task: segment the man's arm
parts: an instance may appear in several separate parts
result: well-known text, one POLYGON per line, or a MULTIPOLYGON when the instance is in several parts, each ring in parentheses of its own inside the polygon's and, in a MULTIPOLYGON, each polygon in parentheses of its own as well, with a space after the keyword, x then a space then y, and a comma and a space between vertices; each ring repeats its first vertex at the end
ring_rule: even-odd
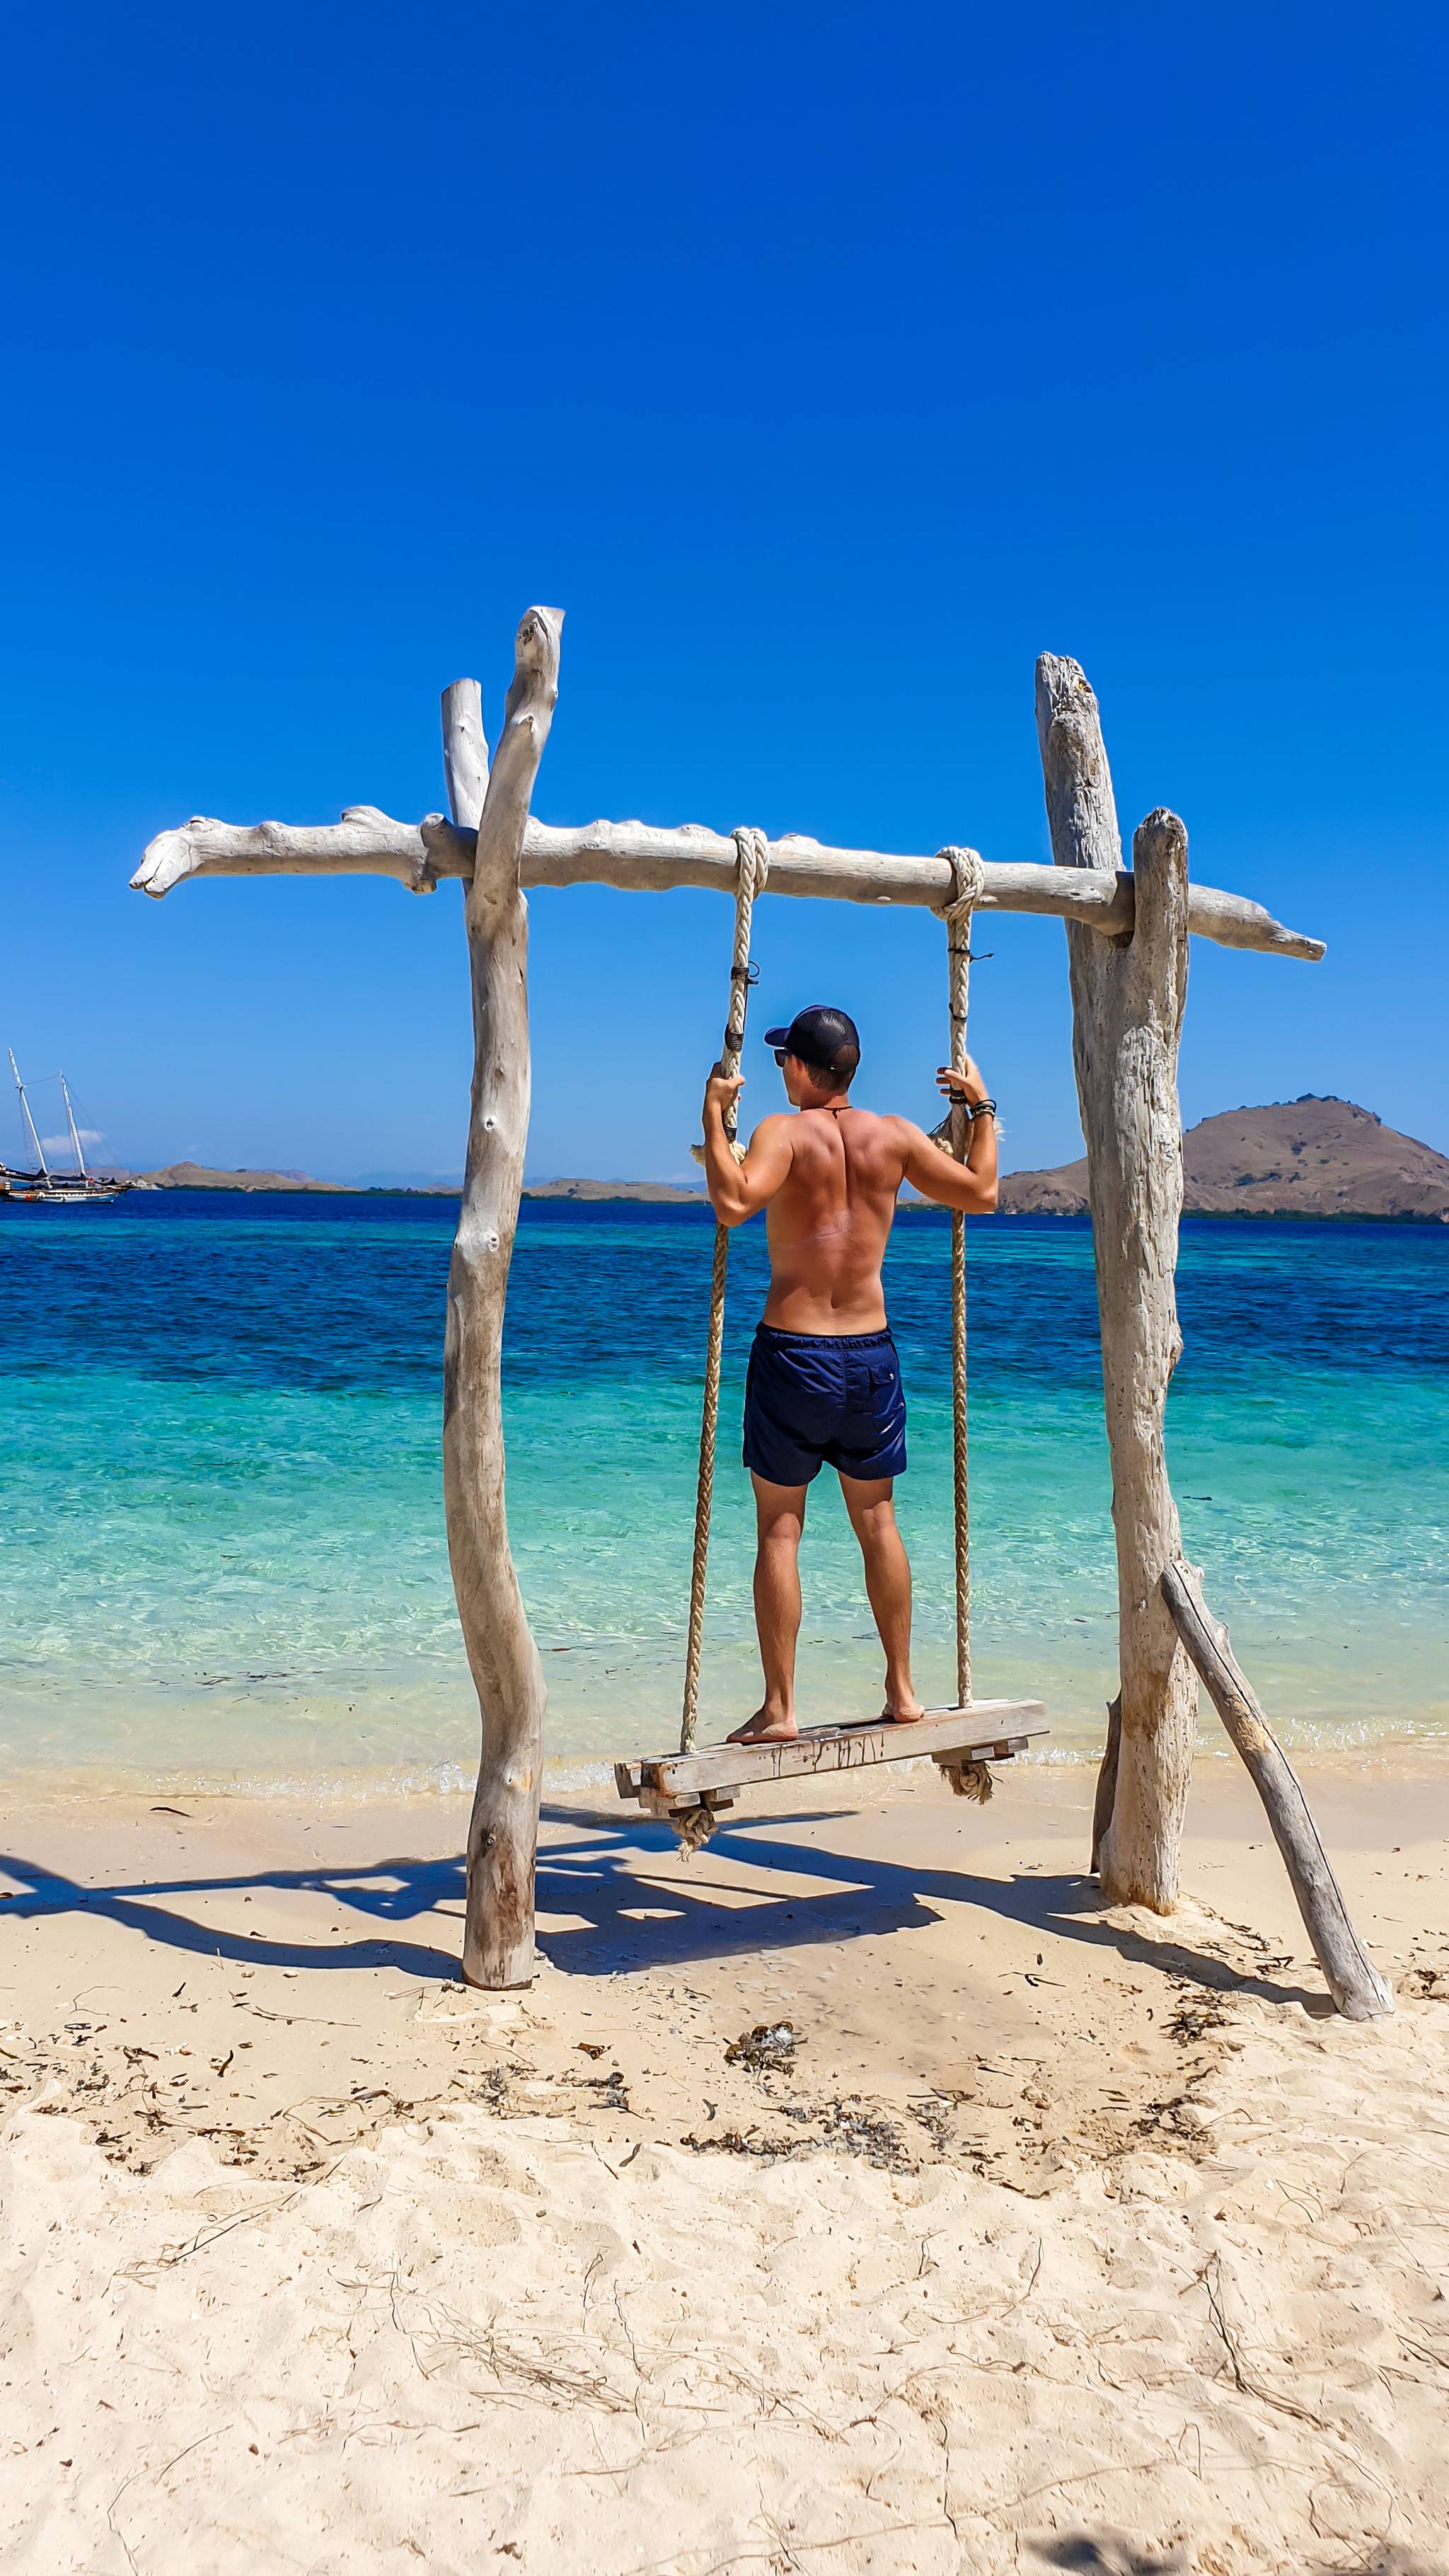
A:
MULTIPOLYGON (((995 1212, 998 1195, 998 1159, 995 1117, 991 1111, 971 1119, 964 1165, 916 1126, 904 1121, 907 1147, 904 1177, 931 1202, 956 1210, 979 1213, 995 1212)), ((963 1098, 970 1108, 988 1099, 986 1088, 972 1059, 962 1069, 942 1068, 937 1073, 938 1086, 949 1097, 963 1098)))
POLYGON ((703 1111, 705 1171, 708 1195, 719 1223, 730 1229, 738 1225, 770 1201, 786 1177, 792 1164, 791 1120, 785 1115, 768 1116, 757 1130, 743 1161, 737 1163, 724 1128, 724 1112, 743 1088, 743 1077, 728 1078, 714 1073, 707 1083, 703 1111))

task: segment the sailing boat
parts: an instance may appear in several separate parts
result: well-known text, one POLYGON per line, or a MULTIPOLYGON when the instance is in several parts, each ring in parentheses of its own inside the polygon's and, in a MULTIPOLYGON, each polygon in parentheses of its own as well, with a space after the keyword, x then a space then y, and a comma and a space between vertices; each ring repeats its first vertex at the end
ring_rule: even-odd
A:
POLYGON ((129 1181, 89 1174, 71 1098, 63 1073, 59 1077, 76 1165, 75 1173, 51 1172, 12 1049, 7 1051, 24 1123, 29 1133, 39 1168, 32 1172, 19 1172, 0 1164, 0 1197, 26 1202, 67 1205, 111 1202, 133 1185, 129 1181))

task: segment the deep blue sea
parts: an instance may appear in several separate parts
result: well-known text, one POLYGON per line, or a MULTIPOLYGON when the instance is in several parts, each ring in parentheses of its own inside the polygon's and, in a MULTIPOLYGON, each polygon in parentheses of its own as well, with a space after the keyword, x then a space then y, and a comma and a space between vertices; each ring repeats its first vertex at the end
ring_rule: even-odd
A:
MULTIPOLYGON (((471 1778, 478 1722, 451 1604, 441 1506, 438 1383, 452 1200, 151 1193, 99 1210, 0 1209, 4 1546, 0 1567, 0 1758, 11 1772, 193 1785, 426 1786, 471 1778)), ((1170 1459, 1188 1546, 1286 1738, 1374 1750, 1406 1736, 1448 1735, 1449 1228, 1193 1221, 1184 1226, 1179 1291, 1185 1350, 1170 1404, 1170 1459)), ((677 1721, 711 1233, 703 1210, 533 1203, 521 1211, 504 1359, 512 1537, 551 1692, 550 1752, 574 1764, 669 1744, 677 1721)), ((1044 1696, 1058 1753, 1088 1749, 1114 1685, 1115 1592, 1089 1231, 1068 1221, 988 1219, 970 1228, 976 1689, 1044 1696)), ((912 1213, 895 1230, 887 1288, 911 1409, 911 1469, 897 1490, 918 1584, 918 1680, 930 1698, 950 1698, 949 1225, 912 1213)), ((735 1236, 704 1696, 708 1731, 753 1706, 749 1493, 736 1441, 744 1355, 763 1294, 763 1230, 754 1225, 735 1236)), ((814 1490, 804 1560, 803 1715, 813 1720, 872 1709, 879 1671, 838 1487, 825 1475, 814 1490)))

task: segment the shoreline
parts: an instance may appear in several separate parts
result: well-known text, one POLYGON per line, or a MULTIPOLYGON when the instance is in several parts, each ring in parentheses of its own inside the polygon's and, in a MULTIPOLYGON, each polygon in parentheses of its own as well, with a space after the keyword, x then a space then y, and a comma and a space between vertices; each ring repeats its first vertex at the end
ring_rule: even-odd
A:
MULTIPOLYGON (((177 1798, 236 1811, 254 1810, 259 1820, 298 1803, 334 1814, 441 1805, 471 1797, 477 1758, 373 1767, 341 1763, 255 1777, 222 1770, 182 1772, 173 1765, 138 1762, 125 1768, 12 1763, 0 1770, 0 1793, 11 1817, 76 1816, 89 1826, 114 1810, 177 1798)), ((1449 1782, 1449 1734, 1436 1710, 1427 1714, 1424 1731, 1404 1728, 1337 1742, 1283 1725, 1273 1730, 1301 1780, 1385 1782, 1405 1790, 1419 1782, 1432 1789, 1449 1782)), ((1002 1768, 1002 1783, 1040 1773, 1096 1774, 1104 1748, 1100 1730, 1090 1738, 1084 1725, 1033 1747, 1002 1768)), ((580 1751, 544 1756, 542 1800, 582 1798, 614 1801, 614 1756, 580 1751)), ((1227 1735, 1204 1719, 1194 1757, 1193 1784, 1214 1795, 1241 1766, 1227 1735)), ((929 1788, 938 1776, 928 1755, 903 1756, 884 1769, 901 1783, 929 1788)), ((620 1741, 618 1759, 641 1751, 620 1741)), ((672 1741, 644 1749, 650 1753, 673 1751, 672 1741)))
MULTIPOLYGON (((461 1189, 454 1185, 390 1186, 314 1181, 258 1188, 245 1183, 174 1184, 128 1180, 125 1198, 254 1200, 353 1199, 461 1200, 461 1189)), ((590 1182, 585 1190, 561 1190, 549 1183, 523 1187, 520 1205, 557 1207, 574 1213, 592 1208, 620 1207, 713 1216, 706 1194, 660 1184, 619 1185, 590 1182)), ((1449 1225, 1449 1213, 1330 1211, 1302 1212, 1290 1206, 1277 1209, 1183 1209, 1180 1224, 1274 1225, 1343 1227, 1434 1228, 1449 1225)), ((1003 1209, 969 1220, 974 1225, 1025 1225, 1090 1231, 1091 1219, 1087 1210, 1003 1209)), ((919 1197, 900 1200, 896 1216, 929 1217, 949 1223, 949 1212, 919 1197)), ((0 1197, 0 1206, 39 1204, 0 1197)), ((1003 1181, 1022 1176, 1003 1172, 1003 1181)))

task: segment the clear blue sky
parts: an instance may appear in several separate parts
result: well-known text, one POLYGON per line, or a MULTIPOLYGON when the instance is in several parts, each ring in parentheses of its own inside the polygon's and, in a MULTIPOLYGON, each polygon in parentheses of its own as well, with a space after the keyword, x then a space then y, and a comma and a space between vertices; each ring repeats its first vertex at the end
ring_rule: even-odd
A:
MULTIPOLYGON (((1045 856, 1031 673, 1043 646, 1078 656, 1099 692, 1125 827, 1161 801, 1185 815, 1197 874, 1253 894, 1332 945, 1318 969, 1195 948, 1182 1074, 1185 1111, 1338 1090, 1445 1149, 1446 767, 1444 15, 1441 9, 877 6, 408 11, 361 6, 97 7, 13 19, 4 100, 7 590, 3 653, 5 1025, 53 1131, 61 1063, 115 1157, 445 1173, 459 1166, 470 1042, 457 888, 418 902, 387 882, 214 881, 151 905, 125 887, 146 838, 191 813, 326 820, 359 800, 411 817, 440 805, 438 690, 473 671, 495 730, 517 615, 534 598, 567 608, 562 696, 535 803, 543 818, 745 821, 890 849, 970 840, 990 858, 1045 856)), ((681 1175, 723 1009, 729 918, 717 897, 544 894, 534 900, 535 1172, 681 1175)), ((838 998, 863 1025, 866 1099, 924 1113, 943 1023, 942 933, 932 921, 767 900, 758 918, 759 1020, 838 998)), ((1003 922, 974 984, 974 1034, 1019 1166, 1077 1152, 1062 935, 1055 925, 1003 922)), ((771 1106, 771 1067, 755 1044, 748 1109, 771 1106)))

